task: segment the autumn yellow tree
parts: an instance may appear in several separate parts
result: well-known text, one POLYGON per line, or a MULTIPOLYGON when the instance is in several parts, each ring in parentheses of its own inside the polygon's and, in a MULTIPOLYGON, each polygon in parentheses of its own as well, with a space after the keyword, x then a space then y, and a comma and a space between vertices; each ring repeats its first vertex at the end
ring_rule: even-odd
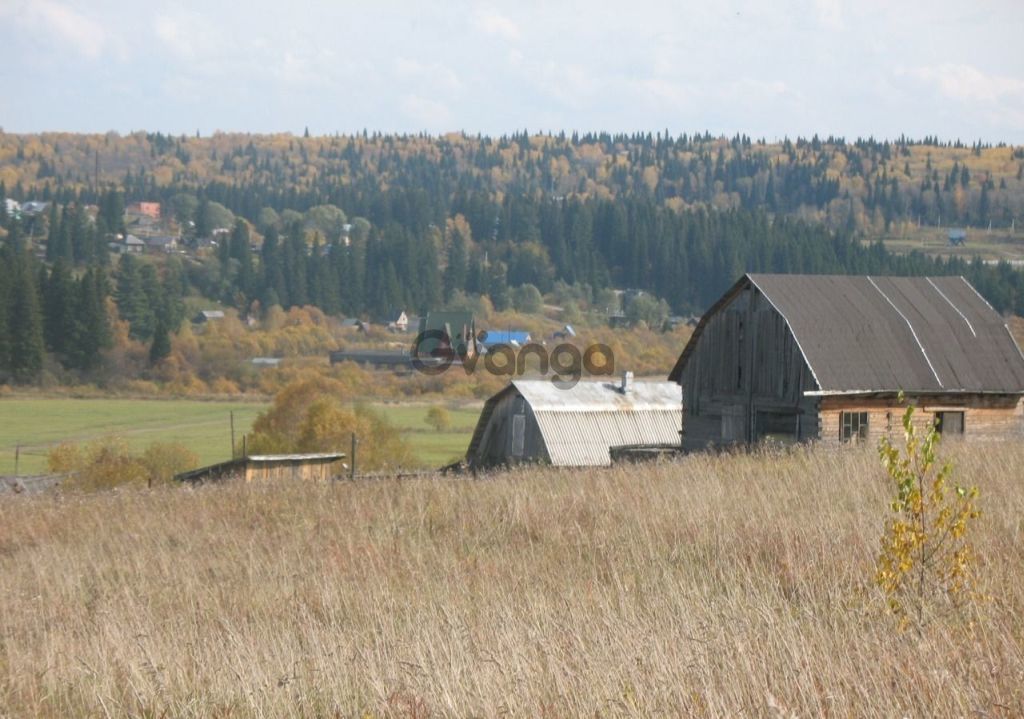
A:
POLYGON ((370 408, 349 402, 350 394, 347 385, 333 378, 317 374, 309 374, 290 383, 277 394, 272 407, 256 419, 248 444, 250 452, 267 453, 348 451, 353 433, 358 441, 358 465, 361 470, 378 470, 409 466, 412 461, 410 451, 397 430, 370 408))

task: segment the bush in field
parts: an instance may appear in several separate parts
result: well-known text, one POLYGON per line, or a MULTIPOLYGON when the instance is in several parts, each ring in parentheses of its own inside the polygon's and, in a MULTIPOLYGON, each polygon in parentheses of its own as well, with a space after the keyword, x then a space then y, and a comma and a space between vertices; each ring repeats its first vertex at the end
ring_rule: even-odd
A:
POLYGON ((446 431, 451 428, 452 422, 450 413, 445 407, 435 406, 428 410, 425 420, 428 425, 432 427, 435 431, 440 432, 446 431))
POLYGON ((124 439, 108 436, 86 444, 63 443, 52 449, 48 456, 48 467, 51 472, 69 475, 63 486, 70 489, 92 491, 128 485, 147 486, 170 481, 175 474, 196 466, 198 462, 196 455, 179 443, 151 443, 141 455, 132 454, 124 439))
POLYGON ((368 408, 345 402, 350 393, 344 382, 318 374, 312 374, 292 382, 277 394, 272 407, 258 416, 248 441, 249 450, 254 453, 274 453, 339 451, 348 452, 353 432, 359 441, 358 466, 361 470, 383 469, 410 465, 411 453, 398 432, 382 417, 368 408))
POLYGON ((888 523, 882 538, 875 580, 886 596, 889 608, 905 627, 913 623, 919 632, 921 627, 942 610, 959 609, 975 598, 972 571, 976 559, 967 535, 980 513, 975 504, 978 494, 977 486, 967 489, 950 483, 953 468, 950 462, 941 463, 935 452, 940 436, 934 426, 921 438, 913 423, 914 408, 909 406, 903 416, 904 448, 897 448, 886 436, 880 441, 879 454, 896 493, 891 505, 893 516, 888 523))
POLYGON ((148 472, 148 484, 166 483, 172 480, 174 476, 180 473, 197 467, 199 463, 198 456, 181 443, 175 442, 166 443, 162 442, 153 442, 145 449, 139 459, 148 472))

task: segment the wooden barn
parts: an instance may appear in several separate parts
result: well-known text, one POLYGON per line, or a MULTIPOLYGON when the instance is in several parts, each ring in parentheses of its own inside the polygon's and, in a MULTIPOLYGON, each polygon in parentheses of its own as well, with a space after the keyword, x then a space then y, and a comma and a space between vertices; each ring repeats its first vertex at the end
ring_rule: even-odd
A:
POLYGON ((630 372, 618 382, 581 381, 570 387, 561 388, 549 379, 515 380, 487 401, 476 426, 466 457, 467 464, 474 469, 521 463, 544 463, 559 466, 606 466, 611 464, 612 450, 637 447, 678 446, 682 414, 677 387, 668 381, 634 381, 630 372))
POLYGON ((313 453, 309 454, 267 455, 252 455, 193 470, 177 475, 174 479, 186 482, 199 483, 229 479, 240 479, 248 482, 258 480, 274 480, 278 481, 299 480, 311 481, 332 479, 340 474, 342 467, 339 463, 346 455, 339 453, 313 453))
POLYGON ((961 435, 967 439, 1024 437, 1024 356, 1001 317, 963 277, 886 277, 747 274, 705 313, 668 378, 682 386, 684 413, 683 449, 693 449, 773 439, 785 442, 816 440, 832 443, 877 440, 892 429, 899 430, 903 407, 898 402, 899 393, 920 409, 915 416, 922 426, 934 422, 943 434, 961 435))

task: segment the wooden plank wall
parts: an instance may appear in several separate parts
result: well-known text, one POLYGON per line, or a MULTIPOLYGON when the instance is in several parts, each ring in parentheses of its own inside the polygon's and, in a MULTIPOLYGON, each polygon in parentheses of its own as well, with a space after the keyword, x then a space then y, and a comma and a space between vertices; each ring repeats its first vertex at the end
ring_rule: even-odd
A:
POLYGON ((301 461, 296 463, 288 462, 260 463, 250 463, 246 465, 244 476, 245 481, 292 481, 296 480, 309 481, 318 481, 329 480, 341 472, 341 462, 307 461, 301 461))
POLYGON ((757 432, 759 411, 783 418, 776 426, 789 425, 795 433, 794 440, 818 437, 817 399, 802 396, 804 391, 815 387, 814 380, 784 319, 754 288, 748 287, 710 317, 684 370, 682 378, 684 413, 683 448, 692 450, 758 440, 757 432))
MULTIPOLYGON (((935 411, 964 411, 964 440, 973 441, 1024 439, 1024 399, 1011 395, 951 395, 946 396, 915 397, 911 401, 917 408, 914 415, 915 427, 925 432, 935 420, 935 411)), ((869 419, 868 442, 875 446, 881 437, 891 431, 897 436, 902 432, 902 421, 905 405, 898 405, 895 398, 823 397, 821 401, 819 419, 819 438, 825 443, 840 444, 840 413, 844 411, 867 412, 869 419)))

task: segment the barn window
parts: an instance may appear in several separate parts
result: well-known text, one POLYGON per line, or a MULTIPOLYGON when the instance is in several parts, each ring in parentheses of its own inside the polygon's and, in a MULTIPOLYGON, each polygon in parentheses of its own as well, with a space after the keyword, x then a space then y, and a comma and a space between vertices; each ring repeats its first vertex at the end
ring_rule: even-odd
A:
POLYGON ((840 437, 841 441, 846 442, 864 440, 868 438, 868 412, 840 412, 840 437))
POLYGON ((958 435, 964 434, 965 425, 964 420, 964 412, 959 411, 955 412, 935 412, 935 427, 937 432, 941 434, 958 435))

